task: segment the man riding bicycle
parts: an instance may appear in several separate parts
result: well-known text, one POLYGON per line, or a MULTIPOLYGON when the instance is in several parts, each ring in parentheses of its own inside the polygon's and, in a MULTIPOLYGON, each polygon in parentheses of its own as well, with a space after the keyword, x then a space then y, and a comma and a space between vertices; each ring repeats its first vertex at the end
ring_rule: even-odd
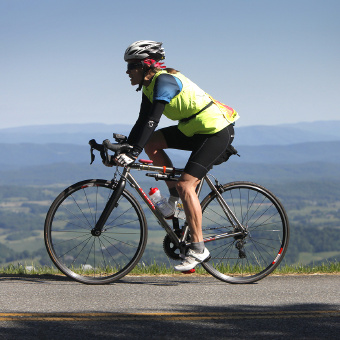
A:
POLYGON ((130 152, 121 154, 116 159, 118 164, 125 166, 134 162, 143 149, 156 166, 174 167, 164 150, 168 148, 192 151, 183 173, 177 182, 167 182, 170 194, 169 202, 175 210, 178 199, 182 200, 187 222, 190 228, 191 244, 181 264, 174 267, 179 271, 187 271, 192 269, 198 264, 209 259, 209 251, 204 245, 202 233, 202 213, 200 203, 195 190, 200 181, 212 167, 226 152, 234 137, 233 123, 239 118, 238 114, 231 108, 215 100, 177 70, 165 67, 161 61, 166 58, 161 42, 143 40, 132 43, 125 51, 124 59, 127 63, 127 73, 130 77, 131 85, 138 85, 137 91, 143 91, 139 116, 129 135, 127 143, 134 147, 130 152), (155 131, 163 113, 170 120, 177 120, 179 124, 155 131))

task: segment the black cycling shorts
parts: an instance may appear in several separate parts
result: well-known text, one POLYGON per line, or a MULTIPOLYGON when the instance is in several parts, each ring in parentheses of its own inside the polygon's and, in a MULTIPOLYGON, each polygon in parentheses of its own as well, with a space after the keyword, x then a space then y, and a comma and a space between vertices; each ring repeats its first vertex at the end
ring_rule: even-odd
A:
POLYGON ((189 174, 199 179, 202 179, 212 167, 217 160, 224 154, 227 148, 232 142, 234 138, 234 129, 232 124, 231 124, 215 134, 196 134, 191 137, 187 137, 179 130, 177 126, 171 126, 166 128, 160 129, 166 141, 168 148, 182 150, 192 151, 189 159, 185 167, 184 171, 189 174))

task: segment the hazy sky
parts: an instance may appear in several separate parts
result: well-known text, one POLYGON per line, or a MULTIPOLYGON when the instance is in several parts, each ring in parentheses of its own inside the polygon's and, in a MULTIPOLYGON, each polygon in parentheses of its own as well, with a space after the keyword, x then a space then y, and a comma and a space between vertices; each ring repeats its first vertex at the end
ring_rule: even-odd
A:
MULTIPOLYGON (((166 54, 166 65, 178 69, 215 98, 235 108, 241 117, 237 125, 244 126, 257 124, 266 125, 307 121, 340 119, 339 99, 340 87, 340 0, 230 0, 168 0, 164 1, 66 0, 0 0, 0 128, 31 125, 98 122, 110 124, 119 123, 133 124, 138 114, 141 95, 130 85, 123 56, 126 47, 135 40, 145 39, 163 41, 166 54)), ((167 125, 169 121, 162 119, 161 126, 167 125)))

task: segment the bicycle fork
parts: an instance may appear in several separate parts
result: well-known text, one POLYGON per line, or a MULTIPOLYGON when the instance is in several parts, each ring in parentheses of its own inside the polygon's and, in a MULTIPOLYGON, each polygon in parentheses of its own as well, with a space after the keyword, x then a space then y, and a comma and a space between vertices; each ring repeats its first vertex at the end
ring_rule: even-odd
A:
POLYGON ((109 199, 105 207, 94 228, 90 231, 93 236, 100 236, 102 232, 104 226, 111 213, 116 206, 118 201, 120 197, 123 192, 126 185, 126 179, 123 175, 118 182, 113 193, 109 199))

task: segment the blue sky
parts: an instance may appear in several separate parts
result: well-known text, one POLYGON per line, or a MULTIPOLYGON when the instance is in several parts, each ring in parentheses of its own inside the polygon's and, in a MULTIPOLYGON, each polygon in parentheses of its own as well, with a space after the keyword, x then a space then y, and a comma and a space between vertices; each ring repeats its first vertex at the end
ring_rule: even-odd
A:
MULTIPOLYGON (((178 69, 215 98, 235 108, 240 114, 239 126, 279 124, 323 120, 340 120, 339 94, 340 90, 340 0, 288 0, 284 1, 268 0, 180 0, 163 1, 65 0, 0 0, 0 128, 33 125, 100 122, 110 124, 120 123, 133 124, 138 114, 141 95, 130 85, 123 56, 126 47, 135 40, 146 39, 163 41, 166 54, 166 65, 178 69)), ((161 126, 169 125, 168 119, 162 119, 161 126)))

